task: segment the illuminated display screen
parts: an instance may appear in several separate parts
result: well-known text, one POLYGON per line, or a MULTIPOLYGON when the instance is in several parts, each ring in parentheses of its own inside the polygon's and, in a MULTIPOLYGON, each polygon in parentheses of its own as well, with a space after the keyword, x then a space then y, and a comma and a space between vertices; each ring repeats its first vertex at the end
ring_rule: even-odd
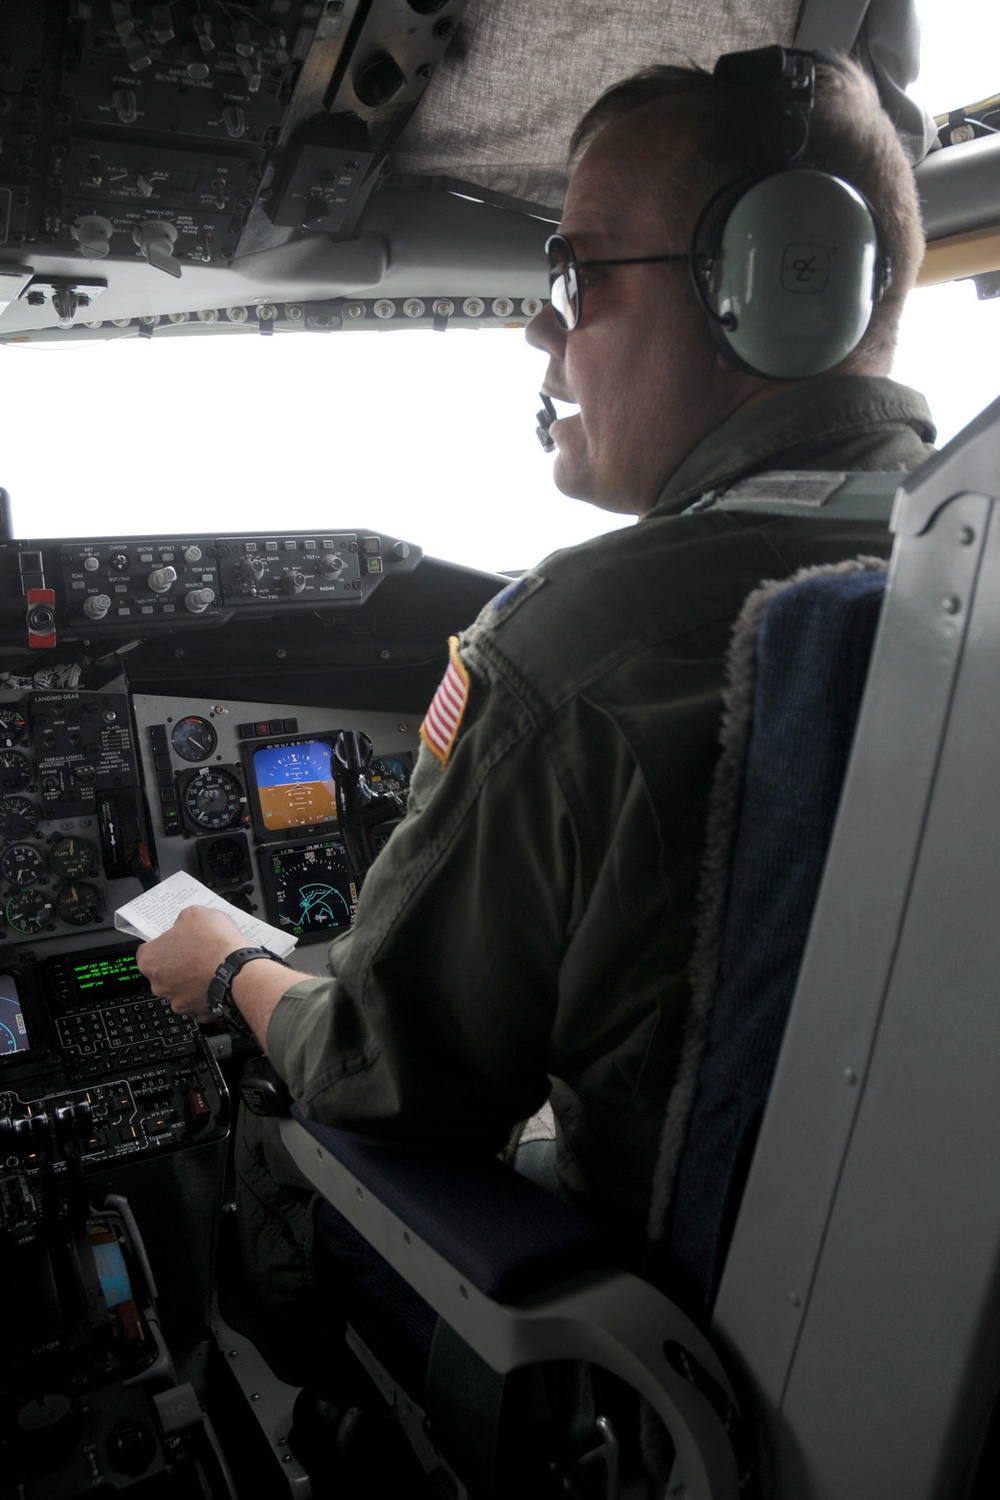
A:
POLYGON ((356 886, 343 848, 333 841, 275 849, 269 853, 265 867, 271 918, 278 927, 293 933, 305 941, 322 937, 332 938, 338 931, 349 927, 353 919, 357 896, 356 886))
POLYGON ((92 1243, 92 1250, 105 1303, 109 1310, 134 1298, 127 1270, 120 1246, 112 1236, 92 1243))
POLYGON ((138 969, 132 953, 111 955, 104 958, 93 958, 77 963, 68 962, 67 967, 80 997, 100 1002, 117 999, 148 988, 146 981, 138 969))
POLYGON ((319 827, 337 822, 336 786, 331 761, 331 748, 328 742, 319 739, 258 748, 253 751, 252 762, 263 830, 280 832, 319 827))
POLYGON ((0 1056, 26 1052, 31 1048, 24 1020, 21 1002, 16 981, 13 975, 0 972, 0 1056))

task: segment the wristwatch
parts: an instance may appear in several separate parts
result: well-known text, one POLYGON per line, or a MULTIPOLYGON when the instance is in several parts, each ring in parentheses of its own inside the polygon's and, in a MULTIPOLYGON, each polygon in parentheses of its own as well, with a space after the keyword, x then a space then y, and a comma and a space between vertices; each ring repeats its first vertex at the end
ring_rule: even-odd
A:
POLYGON ((252 1031, 233 999, 231 986, 235 977, 247 963, 257 959, 268 959, 289 968, 289 964, 265 947, 249 946, 232 951, 218 966, 208 988, 207 997, 207 1007, 216 1018, 223 1019, 236 1030, 246 1035, 253 1035, 252 1031))

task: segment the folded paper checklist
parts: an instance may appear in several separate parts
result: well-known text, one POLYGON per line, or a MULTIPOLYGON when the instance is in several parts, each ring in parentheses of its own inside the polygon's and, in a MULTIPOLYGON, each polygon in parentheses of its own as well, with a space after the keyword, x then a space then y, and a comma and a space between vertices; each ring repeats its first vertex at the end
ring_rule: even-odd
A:
POLYGON ((296 945, 297 938, 270 925, 231 904, 185 872, 178 872, 118 909, 115 914, 115 926, 117 930, 145 941, 151 941, 169 929, 183 909, 190 906, 202 906, 223 912, 237 925, 249 945, 266 947, 279 957, 286 958, 296 945))

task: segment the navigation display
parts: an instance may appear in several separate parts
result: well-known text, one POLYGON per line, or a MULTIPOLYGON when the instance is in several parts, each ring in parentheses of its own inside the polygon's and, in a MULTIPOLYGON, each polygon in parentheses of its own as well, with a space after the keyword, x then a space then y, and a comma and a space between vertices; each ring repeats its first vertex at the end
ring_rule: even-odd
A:
POLYGON ((263 865, 270 919, 279 928, 292 932, 303 941, 331 938, 352 924, 357 898, 357 889, 345 851, 337 841, 300 844, 269 850, 263 865))
POLYGON ((319 829, 336 823, 338 815, 331 746, 325 739, 317 739, 259 747, 252 751, 252 771, 258 799, 262 834, 295 832, 319 829))
POLYGON ((21 1001, 14 976, 8 973, 0 973, 0 1056, 27 1052, 31 1046, 24 1020, 21 1001))

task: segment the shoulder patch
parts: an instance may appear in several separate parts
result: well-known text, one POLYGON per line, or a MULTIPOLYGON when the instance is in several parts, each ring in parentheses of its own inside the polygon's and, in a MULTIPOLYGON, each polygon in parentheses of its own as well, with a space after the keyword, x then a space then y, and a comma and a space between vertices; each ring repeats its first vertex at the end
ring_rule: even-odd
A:
POLYGON ((514 580, 498 594, 494 598, 480 617, 481 622, 491 627, 498 626, 546 582, 545 577, 534 572, 530 572, 522 577, 514 580))
POLYGON ((449 639, 450 662, 418 732, 422 740, 443 768, 447 765, 467 706, 470 690, 470 678, 458 651, 458 638, 454 636, 449 639))

